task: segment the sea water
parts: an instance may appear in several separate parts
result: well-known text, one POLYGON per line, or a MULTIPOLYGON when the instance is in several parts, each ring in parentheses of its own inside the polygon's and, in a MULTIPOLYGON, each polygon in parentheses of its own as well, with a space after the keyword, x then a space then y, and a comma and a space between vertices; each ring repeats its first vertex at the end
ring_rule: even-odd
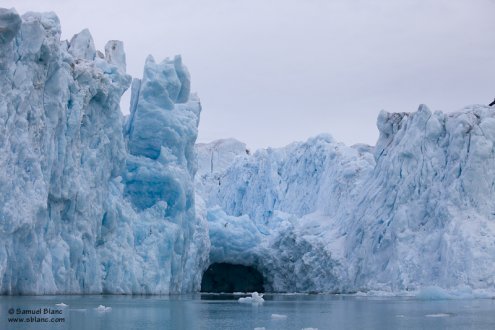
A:
POLYGON ((237 299, 243 295, 225 295, 198 294, 177 296, 118 296, 112 295, 84 296, 0 296, 0 329, 103 329, 107 330, 144 329, 282 329, 470 329, 495 329, 495 299, 439 300, 427 300, 410 297, 372 297, 329 295, 264 295, 264 303, 255 305, 239 303, 237 299))

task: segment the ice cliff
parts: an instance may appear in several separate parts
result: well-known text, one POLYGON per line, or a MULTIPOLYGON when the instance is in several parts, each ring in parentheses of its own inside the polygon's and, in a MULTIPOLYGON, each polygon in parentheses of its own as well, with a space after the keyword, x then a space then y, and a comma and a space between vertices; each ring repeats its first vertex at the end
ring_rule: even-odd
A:
POLYGON ((190 93, 190 77, 179 56, 156 64, 151 56, 146 62, 143 78, 132 82, 131 114, 125 124, 119 106, 121 95, 130 86, 132 78, 125 73, 125 56, 122 42, 108 41, 104 53, 96 50, 90 32, 85 30, 73 37, 69 42, 60 40, 61 30, 57 16, 52 13, 28 13, 20 17, 14 10, 0 9, 0 294, 92 293, 178 293, 197 290, 201 279, 201 270, 206 262, 209 242, 203 218, 195 216, 193 178, 196 170, 194 152, 200 109, 199 99, 190 93))
POLYGON ((249 156, 239 147, 233 157, 232 142, 218 141, 209 145, 198 145, 200 164, 196 184, 199 194, 205 198, 211 241, 210 261, 251 265, 263 272, 268 290, 283 291, 352 292, 373 290, 394 292, 418 290, 429 285, 448 289, 493 290, 495 278, 495 112, 487 106, 473 106, 456 113, 433 112, 423 105, 415 113, 381 113, 377 121, 380 137, 375 147, 360 145, 348 147, 327 136, 319 136, 302 143, 295 143, 283 148, 260 150, 249 156), (228 164, 221 160, 230 159, 228 164))
POLYGON ((495 112, 487 106, 471 106, 457 113, 432 112, 424 105, 415 113, 380 113, 377 124, 381 135, 375 147, 365 145, 345 146, 326 134, 282 148, 250 152, 243 143, 230 139, 195 146, 200 110, 199 99, 190 92, 190 75, 179 57, 157 62, 150 56, 146 61, 142 79, 133 79, 126 73, 126 60, 121 41, 108 41, 103 54, 95 48, 90 32, 85 29, 68 41, 60 41, 60 22, 54 13, 18 15, 14 10, 0 9, 0 294, 113 293, 181 293, 199 290, 204 269, 213 262, 252 266, 263 274, 266 291, 349 292, 376 290, 396 292, 435 286, 447 289, 492 290, 495 284, 495 112), (123 118, 119 106, 121 94, 130 86, 132 93, 129 118, 123 118))

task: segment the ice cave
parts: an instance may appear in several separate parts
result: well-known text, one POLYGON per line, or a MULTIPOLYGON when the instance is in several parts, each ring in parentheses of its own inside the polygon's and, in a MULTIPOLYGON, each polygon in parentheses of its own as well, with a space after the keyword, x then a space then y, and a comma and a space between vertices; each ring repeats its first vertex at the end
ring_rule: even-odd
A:
POLYGON ((264 283, 262 274, 255 268, 251 266, 246 266, 237 264, 223 263, 214 263, 208 267, 208 268, 203 275, 201 283, 201 292, 219 293, 250 292, 264 292, 264 283))

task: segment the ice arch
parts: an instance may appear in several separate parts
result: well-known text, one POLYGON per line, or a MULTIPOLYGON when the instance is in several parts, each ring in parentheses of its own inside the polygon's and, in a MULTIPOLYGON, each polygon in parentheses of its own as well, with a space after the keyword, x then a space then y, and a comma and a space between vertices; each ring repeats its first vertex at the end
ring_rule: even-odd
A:
POLYGON ((218 293, 223 292, 227 293, 240 292, 264 292, 264 283, 262 274, 255 267, 226 263, 212 263, 203 275, 201 285, 201 292, 213 292, 218 293))

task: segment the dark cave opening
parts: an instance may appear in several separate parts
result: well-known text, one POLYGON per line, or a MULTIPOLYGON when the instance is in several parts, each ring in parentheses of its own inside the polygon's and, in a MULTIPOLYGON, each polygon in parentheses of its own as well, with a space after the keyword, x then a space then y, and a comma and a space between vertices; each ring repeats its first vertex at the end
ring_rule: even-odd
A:
POLYGON ((224 263, 212 263, 203 275, 201 285, 201 292, 221 293, 246 292, 264 292, 264 287, 263 276, 255 267, 224 263))

